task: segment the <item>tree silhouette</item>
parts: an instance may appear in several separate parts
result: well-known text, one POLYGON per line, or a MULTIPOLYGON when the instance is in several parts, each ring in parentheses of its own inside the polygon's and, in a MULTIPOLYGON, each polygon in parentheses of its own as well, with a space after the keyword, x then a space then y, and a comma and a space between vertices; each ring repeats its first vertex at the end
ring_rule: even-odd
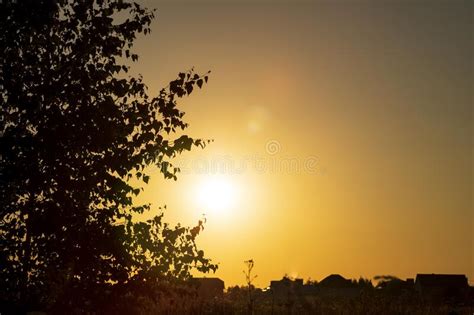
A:
POLYGON ((202 228, 202 222, 193 228, 179 226, 171 227, 163 222, 161 214, 145 222, 136 221, 133 216, 151 210, 151 204, 137 205, 132 200, 142 189, 129 183, 135 177, 147 184, 149 178, 144 167, 155 164, 166 178, 176 178, 177 170, 169 161, 176 155, 195 146, 205 147, 204 140, 175 135, 189 125, 183 120, 184 112, 177 108, 176 100, 190 94, 195 86, 202 86, 209 76, 195 74, 193 70, 183 73, 155 96, 151 96, 141 78, 128 75, 129 64, 139 58, 131 51, 134 40, 139 33, 149 34, 154 12, 130 1, 87 0, 0 1, 0 232, 0 298, 4 304, 25 306, 24 310, 35 308, 51 310, 96 307, 97 293, 112 295, 131 286, 140 287, 188 278, 193 267, 205 272, 217 269, 196 247, 195 239, 202 228))

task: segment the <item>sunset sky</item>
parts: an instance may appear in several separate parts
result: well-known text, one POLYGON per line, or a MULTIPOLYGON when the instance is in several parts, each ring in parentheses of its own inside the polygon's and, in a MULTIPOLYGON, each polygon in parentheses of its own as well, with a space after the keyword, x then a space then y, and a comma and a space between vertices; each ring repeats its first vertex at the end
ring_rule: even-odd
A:
POLYGON ((180 72, 194 67, 197 72, 212 71, 207 85, 179 103, 190 126, 188 135, 215 140, 207 148, 194 150, 174 161, 184 169, 177 182, 165 181, 157 170, 151 170, 152 179, 137 202, 151 202, 157 207, 166 204, 165 219, 191 226, 206 213, 207 224, 197 243, 220 266, 217 274, 227 285, 244 284, 243 260, 255 259, 256 286, 267 287, 271 279, 279 279, 284 275, 316 279, 335 273, 351 278, 390 274, 405 278, 421 273, 464 273, 474 284, 473 241, 473 124, 472 101, 473 75, 473 6, 471 1, 262 1, 228 1, 142 1, 146 6, 158 8, 151 35, 139 38, 135 48, 141 59, 133 65, 134 73, 141 73, 154 95, 180 72))

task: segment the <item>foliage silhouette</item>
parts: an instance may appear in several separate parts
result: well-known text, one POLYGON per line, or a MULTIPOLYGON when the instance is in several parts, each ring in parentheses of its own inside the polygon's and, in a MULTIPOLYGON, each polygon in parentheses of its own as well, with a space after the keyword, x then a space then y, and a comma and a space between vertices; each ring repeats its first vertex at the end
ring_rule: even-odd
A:
POLYGON ((399 278, 395 276, 389 275, 376 275, 374 278, 374 280, 378 281, 376 285, 377 288, 384 288, 388 286, 402 282, 403 281, 399 278))
POLYGON ((171 227, 163 221, 162 213, 145 222, 136 221, 133 216, 151 210, 151 204, 137 205, 132 200, 142 189, 129 183, 135 177, 145 183, 149 181, 145 166, 156 165, 165 178, 175 179, 178 171, 170 162, 173 157, 196 146, 204 147, 207 142, 184 135, 178 136, 188 125, 183 119, 184 112, 177 108, 177 99, 191 94, 195 86, 201 87, 208 79, 208 74, 198 75, 192 70, 181 74, 156 96, 151 97, 141 77, 128 76, 129 64, 139 58, 131 50, 136 36, 141 33, 148 34, 155 13, 133 2, 100 0, 70 1, 65 0, 0 2, 0 103, 0 300, 5 305, 22 306, 24 311, 35 308, 57 312, 72 309, 98 309, 98 299, 119 301, 114 296, 127 294, 132 286, 138 293, 145 288, 187 279, 193 267, 204 272, 215 271, 217 266, 211 263, 196 246, 195 239, 204 226, 202 221, 192 228, 179 226, 171 227))

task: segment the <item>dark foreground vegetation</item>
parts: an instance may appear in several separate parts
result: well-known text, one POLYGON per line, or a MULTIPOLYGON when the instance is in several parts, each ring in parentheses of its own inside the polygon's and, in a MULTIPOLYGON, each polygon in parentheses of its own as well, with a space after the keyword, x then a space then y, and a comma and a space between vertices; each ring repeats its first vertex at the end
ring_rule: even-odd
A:
POLYGON ((198 291, 198 299, 187 312, 195 314, 360 314, 428 314, 443 314, 447 315, 464 314, 472 314, 474 310, 474 288, 469 286, 466 281, 457 281, 463 277, 448 275, 417 275, 416 282, 411 279, 404 280, 391 276, 380 276, 375 278, 376 284, 367 279, 352 280, 346 279, 339 275, 331 275, 319 282, 311 281, 304 283, 302 279, 291 279, 285 276, 280 280, 271 282, 270 286, 264 289, 258 289, 248 284, 244 287, 230 287, 224 294, 217 294, 212 298, 204 298, 202 291, 198 291))
MULTIPOLYGON (((123 293, 113 292, 113 289, 95 293, 100 297, 101 302, 94 305, 95 309, 85 312, 83 307, 77 306, 69 309, 72 314, 216 314, 281 314, 362 315, 366 314, 409 315, 472 315, 474 311, 472 291, 469 296, 460 297, 456 295, 439 295, 429 296, 421 294, 413 287, 407 287, 404 281, 394 280, 380 282, 374 287, 369 280, 363 279, 351 281, 352 285, 348 287, 328 287, 322 282, 308 282, 302 286, 298 285, 297 281, 285 278, 276 285, 265 289, 259 289, 252 286, 231 287, 224 291, 207 287, 202 289, 197 282, 188 281, 177 284, 166 283, 161 280, 160 285, 147 285, 122 287, 123 293)), ((61 313, 51 308, 47 313, 61 313)), ((4 313, 9 314, 8 309, 4 308, 4 313)))
POLYGON ((349 314, 468 314, 472 314, 474 307, 472 289, 468 287, 463 292, 443 291, 421 293, 416 287, 395 277, 384 277, 377 279, 377 283, 374 287, 371 281, 366 279, 352 280, 347 280, 338 275, 331 275, 319 282, 311 281, 303 284, 301 279, 293 280, 285 277, 280 281, 272 281, 271 286, 263 290, 234 287, 229 289, 222 297, 222 302, 230 308, 225 313, 242 314, 349 314))
MULTIPOLYGON (((375 290, 361 292, 358 296, 351 297, 336 297, 312 295, 297 295, 282 299, 274 298, 271 293, 260 292, 256 294, 253 306, 253 314, 313 314, 329 315, 376 314, 399 315, 403 314, 410 315, 453 315, 457 314, 472 315, 474 310, 474 306, 426 302, 415 295, 390 296, 375 290)), ((221 298, 206 302, 200 301, 183 311, 190 314, 252 314, 248 309, 248 301, 245 293, 228 292, 221 298)), ((167 314, 175 314, 172 308, 167 314)))
MULTIPOLYGON (((231 314, 283 314, 360 315, 377 315, 381 314, 392 315, 472 315, 474 311, 474 304, 462 301, 426 300, 414 291, 405 291, 395 294, 384 289, 372 288, 363 288, 355 294, 347 295, 301 292, 290 292, 283 296, 279 296, 269 290, 251 289, 251 303, 249 299, 249 287, 230 287, 224 294, 210 298, 201 296, 198 289, 194 286, 189 284, 174 285, 162 284, 153 288, 144 286, 131 286, 123 289, 119 296, 111 290, 96 293, 101 303, 94 302, 95 309, 86 311, 83 307, 77 305, 73 308, 69 308, 69 314, 176 314, 231 314)), ((3 307, 3 314, 23 314, 25 310, 3 307)), ((62 314, 62 312, 51 308, 46 312, 38 314, 62 314)))

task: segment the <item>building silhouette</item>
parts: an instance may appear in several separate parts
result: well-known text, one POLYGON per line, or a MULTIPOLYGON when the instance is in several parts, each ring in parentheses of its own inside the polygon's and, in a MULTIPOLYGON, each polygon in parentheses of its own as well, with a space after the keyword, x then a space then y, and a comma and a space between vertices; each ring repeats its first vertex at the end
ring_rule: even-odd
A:
POLYGON ((470 289, 466 275, 450 274, 417 274, 414 285, 416 291, 420 294, 423 299, 433 302, 438 301, 460 301, 468 299, 470 289))

